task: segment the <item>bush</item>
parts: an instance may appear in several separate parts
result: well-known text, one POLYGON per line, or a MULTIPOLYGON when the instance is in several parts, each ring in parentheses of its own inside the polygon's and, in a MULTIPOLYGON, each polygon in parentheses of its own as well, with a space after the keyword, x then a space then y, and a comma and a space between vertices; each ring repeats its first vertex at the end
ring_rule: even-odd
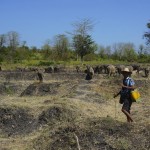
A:
POLYGON ((38 64, 38 66, 49 66, 54 64, 54 62, 53 61, 43 62, 45 61, 40 61, 38 64))
POLYGON ((84 61, 89 61, 98 60, 98 56, 95 54, 86 54, 88 55, 84 56, 84 61))

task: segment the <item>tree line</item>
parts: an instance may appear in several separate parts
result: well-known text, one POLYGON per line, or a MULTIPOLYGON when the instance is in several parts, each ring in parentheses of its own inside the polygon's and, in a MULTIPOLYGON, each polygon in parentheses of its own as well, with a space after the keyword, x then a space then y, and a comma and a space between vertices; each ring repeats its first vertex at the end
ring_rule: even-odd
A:
POLYGON ((94 26, 93 22, 89 19, 83 19, 79 21, 72 24, 75 30, 71 32, 67 32, 66 34, 60 34, 56 35, 53 39, 53 42, 49 40, 46 41, 41 48, 37 48, 36 46, 28 47, 26 41, 20 42, 20 38, 19 35, 20 34, 15 31, 11 31, 7 33, 3 34, 0 34, 0 63, 4 62, 17 63, 21 63, 25 60, 29 61, 30 60, 37 60, 58 61, 65 61, 76 60, 87 61, 107 59, 126 61, 133 62, 140 62, 145 63, 150 62, 150 23, 147 23, 148 32, 143 33, 143 37, 144 37, 146 41, 146 45, 139 45, 139 49, 136 49, 133 43, 117 43, 111 46, 107 46, 105 47, 101 45, 98 45, 93 39, 90 33, 92 30, 94 26))

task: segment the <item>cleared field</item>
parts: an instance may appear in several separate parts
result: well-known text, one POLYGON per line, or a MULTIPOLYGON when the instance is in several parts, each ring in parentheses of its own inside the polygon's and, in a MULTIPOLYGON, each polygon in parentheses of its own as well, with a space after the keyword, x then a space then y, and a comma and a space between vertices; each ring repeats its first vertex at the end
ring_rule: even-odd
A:
POLYGON ((44 82, 40 84, 34 79, 34 74, 27 74, 24 79, 18 79, 10 78, 8 82, 4 77, 6 76, 1 75, 0 80, 0 150, 67 150, 71 149, 76 150, 80 148, 86 150, 96 150, 100 149, 115 150, 146 150, 150 149, 150 121, 149 117, 150 113, 150 80, 143 78, 133 77, 142 95, 141 101, 132 105, 132 114, 134 122, 130 124, 126 123, 126 119, 121 110, 121 104, 118 103, 119 97, 113 100, 113 93, 120 89, 119 85, 122 77, 112 77, 108 78, 107 76, 99 75, 95 75, 91 81, 85 81, 85 74, 69 73, 59 74, 45 74, 44 82))

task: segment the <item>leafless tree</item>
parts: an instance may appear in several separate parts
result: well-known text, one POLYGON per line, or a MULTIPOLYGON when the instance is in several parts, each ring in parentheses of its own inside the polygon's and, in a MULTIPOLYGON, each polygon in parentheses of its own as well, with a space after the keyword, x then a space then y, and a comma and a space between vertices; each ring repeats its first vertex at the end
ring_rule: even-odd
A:
POLYGON ((6 43, 6 35, 5 34, 1 34, 0 37, 0 48, 4 46, 6 43))

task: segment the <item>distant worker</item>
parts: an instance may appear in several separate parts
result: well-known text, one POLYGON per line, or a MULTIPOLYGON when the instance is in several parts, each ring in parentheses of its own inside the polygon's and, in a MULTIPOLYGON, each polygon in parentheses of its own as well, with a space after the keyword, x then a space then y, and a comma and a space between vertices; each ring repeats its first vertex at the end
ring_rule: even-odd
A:
POLYGON ((94 69, 90 66, 87 65, 86 68, 87 68, 86 71, 86 80, 91 80, 93 77, 94 73, 94 69))
POLYGON ((42 83, 43 81, 44 76, 42 72, 41 73, 38 69, 36 70, 37 76, 38 81, 39 79, 39 83, 42 83))

